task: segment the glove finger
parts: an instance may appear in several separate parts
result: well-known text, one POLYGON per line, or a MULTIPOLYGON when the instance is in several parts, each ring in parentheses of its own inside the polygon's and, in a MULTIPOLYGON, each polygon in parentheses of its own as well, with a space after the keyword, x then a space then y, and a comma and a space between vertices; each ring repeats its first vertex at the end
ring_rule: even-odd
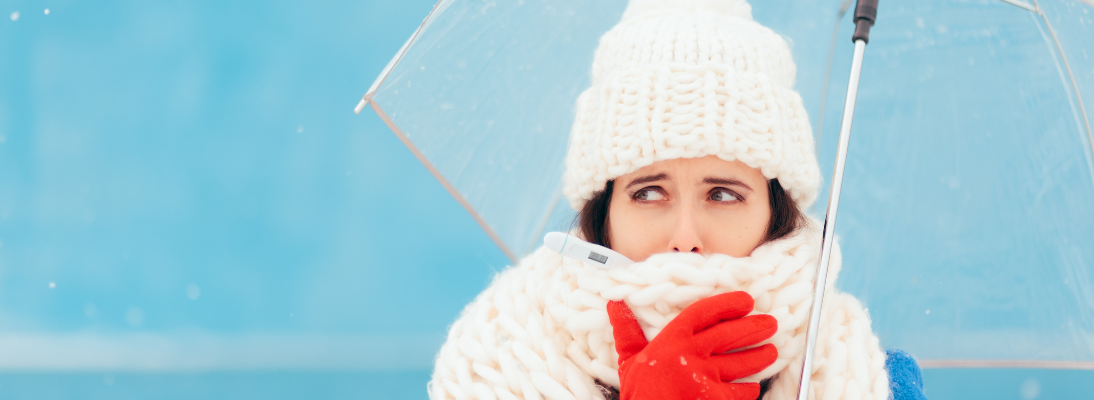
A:
POLYGON ((754 301, 750 295, 742 291, 737 291, 713 296, 700 300, 687 307, 674 319, 666 325, 665 330, 686 330, 690 334, 701 331, 721 321, 739 318, 748 314, 753 309, 754 301))
POLYGON ((609 321, 613 329, 613 336, 615 340, 615 345, 619 358, 620 364, 627 360, 645 348, 648 343, 636 317, 626 304, 622 301, 610 301, 607 306, 609 321))
POLYGON ((760 383, 722 383, 719 387, 721 394, 718 398, 728 400, 733 400, 746 399, 750 400, 759 398, 760 392, 760 383))
POLYGON ((774 317, 764 314, 760 314, 722 322, 717 324, 710 328, 696 334, 695 341, 698 350, 707 354, 718 354, 737 349, 755 345, 773 336, 777 330, 777 321, 774 317))
POLYGON ((719 378, 723 381, 728 382, 743 378, 757 373, 763 370, 775 362, 778 356, 778 352, 774 345, 770 344, 766 344, 762 346, 738 352, 717 356, 712 358, 712 362, 719 372, 719 378))

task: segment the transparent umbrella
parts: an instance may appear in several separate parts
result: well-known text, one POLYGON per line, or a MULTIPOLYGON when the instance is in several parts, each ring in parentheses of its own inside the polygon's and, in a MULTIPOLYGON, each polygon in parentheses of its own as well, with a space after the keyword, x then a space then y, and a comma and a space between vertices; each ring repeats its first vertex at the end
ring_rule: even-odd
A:
MULTIPOLYGON (((882 2, 864 63, 837 227, 845 257, 840 287, 866 302, 884 346, 905 349, 920 358, 925 367, 1006 367, 1094 369, 1094 151, 1090 127, 1094 114, 1094 5, 1086 0, 918 0, 882 2)), ((588 72, 598 37, 618 21, 626 1, 581 2, 442 0, 368 91, 356 111, 370 105, 513 260, 537 247, 544 230, 565 228, 573 213, 561 196, 562 165, 576 96, 589 84, 588 72)), ((752 2, 754 19, 789 38, 798 68, 797 86, 812 117, 822 166, 832 164, 852 49, 849 0, 800 0, 789 6, 781 2, 752 2)))

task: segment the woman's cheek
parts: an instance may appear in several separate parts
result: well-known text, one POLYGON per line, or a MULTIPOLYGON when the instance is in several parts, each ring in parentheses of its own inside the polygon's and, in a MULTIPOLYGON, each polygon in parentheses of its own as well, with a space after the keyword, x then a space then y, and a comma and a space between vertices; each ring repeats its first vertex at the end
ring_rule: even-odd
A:
POLYGON ((751 210, 744 207, 737 210, 725 210, 708 214, 703 228, 704 238, 703 242, 707 244, 709 253, 725 254, 735 257, 747 257, 762 239, 767 225, 755 223, 762 217, 762 210, 751 210))
POLYGON ((625 218, 621 218, 612 222, 612 242, 614 249, 633 261, 643 261, 653 254, 657 253, 657 245, 661 235, 661 230, 654 221, 643 219, 638 215, 632 214, 625 218))

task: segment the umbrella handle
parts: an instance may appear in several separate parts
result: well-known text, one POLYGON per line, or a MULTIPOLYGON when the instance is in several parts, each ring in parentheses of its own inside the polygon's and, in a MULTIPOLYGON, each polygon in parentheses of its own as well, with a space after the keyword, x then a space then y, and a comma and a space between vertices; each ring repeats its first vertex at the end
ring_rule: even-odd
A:
POLYGON ((822 304, 833 243, 835 238, 834 231, 843 178, 847 150, 865 47, 868 41, 869 31, 875 20, 878 0, 858 0, 854 20, 856 24, 856 30, 853 39, 855 46, 854 54, 839 137, 839 141, 822 236, 822 249, 815 276, 814 296, 810 311, 810 318, 806 337, 807 343, 803 362, 797 400, 808 399, 817 336, 822 308, 822 304))
POLYGON ((856 29, 852 37, 853 43, 861 40, 867 44, 869 40, 869 33, 876 20, 878 0, 858 0, 853 21, 856 25, 856 29))

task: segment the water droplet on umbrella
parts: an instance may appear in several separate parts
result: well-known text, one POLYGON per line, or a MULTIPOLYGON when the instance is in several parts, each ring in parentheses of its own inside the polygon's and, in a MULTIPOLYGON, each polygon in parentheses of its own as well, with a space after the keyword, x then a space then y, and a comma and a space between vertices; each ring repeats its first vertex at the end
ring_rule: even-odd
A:
POLYGON ((1029 400, 1037 398, 1039 395, 1040 387, 1038 381, 1034 379, 1027 379, 1022 385, 1020 389, 1020 393, 1023 399, 1029 400))
POLYGON ((197 300, 201 294, 201 290, 199 286, 192 283, 187 286, 186 291, 186 296, 191 300, 197 300))
POLYGON ((127 324, 133 327, 138 327, 142 325, 145 317, 143 311, 138 307, 130 307, 126 312, 125 319, 127 324))

